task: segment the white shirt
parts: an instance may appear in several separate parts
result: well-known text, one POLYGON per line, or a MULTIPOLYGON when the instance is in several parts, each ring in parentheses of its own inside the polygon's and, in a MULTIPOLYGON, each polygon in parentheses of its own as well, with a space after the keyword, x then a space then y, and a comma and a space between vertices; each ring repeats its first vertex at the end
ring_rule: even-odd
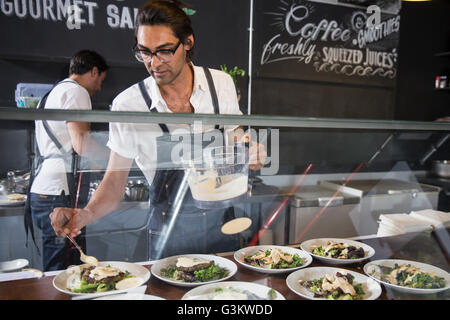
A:
MULTIPOLYGON (((92 110, 91 100, 88 91, 74 80, 68 78, 62 81, 70 81, 58 85, 52 90, 47 99, 45 109, 80 110, 92 110)), ((32 185, 31 192, 40 194, 51 195, 60 195, 63 190, 67 196, 69 191, 64 160, 60 158, 52 158, 44 160, 41 169, 35 178, 32 185)), ((41 156, 47 156, 55 154, 62 154, 50 138, 44 128, 42 121, 35 121, 35 130, 37 143, 41 156)), ((66 123, 66 121, 47 121, 51 131, 56 138, 66 151, 71 152, 72 145, 66 123)))
MULTIPOLYGON (((156 138, 164 134, 158 124, 148 123, 122 123, 114 122, 109 125, 109 139, 107 146, 113 151, 125 158, 134 159, 136 163, 145 176, 150 185, 153 179, 157 162, 156 138)), ((235 85, 230 75, 219 70, 210 69, 219 102, 219 108, 220 114, 242 114, 239 108, 235 85)), ((215 114, 207 80, 202 67, 192 66, 194 71, 194 84, 190 102, 194 109, 194 113, 215 114)), ((111 111, 150 112, 137 83, 122 92, 113 100, 111 111)), ((152 77, 148 77, 143 81, 152 101, 151 109, 155 108, 159 113, 172 113, 161 95, 158 85, 152 77)), ((189 125, 165 123, 172 134, 181 128, 191 131, 189 125)), ((202 132, 214 129, 214 125, 202 124, 202 132)), ((233 130, 237 126, 225 126, 225 131, 233 130)))

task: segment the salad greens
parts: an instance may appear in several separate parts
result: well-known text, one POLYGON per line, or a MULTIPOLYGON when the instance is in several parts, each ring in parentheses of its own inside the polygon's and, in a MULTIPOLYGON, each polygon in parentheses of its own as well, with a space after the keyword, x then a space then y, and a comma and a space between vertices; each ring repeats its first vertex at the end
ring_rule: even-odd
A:
MULTIPOLYGON (((129 278, 133 278, 136 276, 132 276, 128 270, 124 271, 121 276, 115 278, 108 282, 98 281, 90 282, 86 281, 85 276, 88 276, 89 272, 90 272, 91 268, 87 268, 80 273, 79 278, 80 276, 80 281, 79 285, 70 289, 73 293, 89 293, 104 292, 114 290, 116 290, 116 283, 122 280, 129 278)), ((106 267, 110 267, 109 265, 106 267)))
POLYGON ((436 276, 433 274, 425 272, 420 269, 415 267, 410 264, 406 264, 399 265, 396 263, 393 267, 379 266, 382 272, 381 279, 393 284, 413 288, 429 289, 440 288, 446 287, 445 281, 443 277, 436 276))
POLYGON ((317 247, 312 250, 312 253, 316 255, 329 258, 342 259, 358 259, 364 257, 364 250, 360 247, 355 246, 344 243, 335 243, 331 241, 327 241, 326 245, 317 247))
POLYGON ((300 285, 304 286, 309 290, 314 293, 314 297, 325 298, 331 300, 363 300, 365 293, 363 289, 362 284, 354 284, 353 281, 354 277, 350 274, 343 275, 337 271, 336 276, 331 276, 327 275, 319 279, 309 280, 299 280, 300 285))
POLYGON ((175 265, 169 265, 165 268, 161 268, 161 275, 164 277, 176 280, 180 280, 184 282, 196 282, 194 283, 211 281, 221 279, 227 276, 229 272, 226 268, 223 268, 214 263, 209 266, 209 267, 193 271, 189 273, 189 277, 185 275, 189 272, 184 271, 180 271, 175 265))
POLYGON ((283 252, 277 248, 272 249, 264 250, 259 250, 255 253, 244 257, 244 261, 249 264, 256 267, 260 267, 268 269, 282 269, 293 268, 298 267, 304 265, 305 259, 300 257, 297 253, 293 255, 283 252))
POLYGON ((228 273, 228 269, 222 268, 215 264, 212 264, 211 266, 205 269, 202 269, 194 272, 195 278, 198 280, 195 282, 203 282, 220 279, 225 277, 228 273))

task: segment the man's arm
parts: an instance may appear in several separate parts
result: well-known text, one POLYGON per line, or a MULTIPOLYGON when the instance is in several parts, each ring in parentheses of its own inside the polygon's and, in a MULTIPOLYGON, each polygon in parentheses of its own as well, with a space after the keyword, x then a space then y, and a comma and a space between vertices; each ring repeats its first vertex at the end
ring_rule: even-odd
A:
POLYGON ((93 163, 107 159, 109 155, 109 150, 105 147, 97 143, 92 137, 90 133, 90 123, 86 122, 67 122, 67 126, 68 130, 71 140, 74 151, 79 155, 87 158, 93 163))
POLYGON ((55 208, 50 215, 51 223, 57 235, 62 236, 70 232, 71 236, 76 236, 81 233, 81 229, 87 225, 105 216, 114 210, 123 198, 125 192, 125 188, 130 169, 133 160, 119 156, 116 152, 111 152, 107 169, 101 183, 84 209, 60 208, 55 208))

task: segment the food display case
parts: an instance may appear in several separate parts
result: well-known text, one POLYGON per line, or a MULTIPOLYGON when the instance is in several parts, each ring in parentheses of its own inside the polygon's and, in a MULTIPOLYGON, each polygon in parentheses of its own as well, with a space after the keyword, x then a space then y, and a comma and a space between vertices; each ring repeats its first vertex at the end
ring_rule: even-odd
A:
MULTIPOLYGON (((293 246, 300 248, 301 243, 316 238, 339 238, 358 241, 370 238, 369 244, 379 243, 376 259, 389 258, 393 251, 406 253, 397 247, 389 248, 380 244, 385 240, 376 236, 380 214, 403 213, 408 215, 413 211, 429 210, 438 212, 442 198, 442 187, 422 182, 424 176, 431 177, 431 161, 448 159, 450 155, 450 142, 439 143, 450 133, 450 123, 349 119, 305 118, 254 115, 160 114, 132 112, 38 110, 28 109, 0 108, 0 120, 6 124, 0 131, 1 136, 9 136, 8 131, 20 129, 27 133, 16 143, 25 143, 27 150, 17 149, 15 156, 23 159, 18 163, 32 163, 34 120, 91 122, 97 136, 108 137, 109 124, 120 123, 132 126, 141 134, 153 138, 159 123, 182 127, 188 132, 196 131, 200 125, 203 133, 216 125, 235 129, 239 127, 250 136, 250 145, 254 142, 261 144, 267 153, 264 167, 249 171, 244 180, 235 181, 232 176, 216 174, 211 189, 219 189, 230 181, 235 182, 233 195, 223 199, 217 194, 213 201, 222 202, 208 205, 236 208, 230 216, 223 215, 222 223, 243 218, 252 223, 231 236, 238 240, 239 246, 230 248, 221 247, 206 254, 226 255, 233 261, 233 252, 243 248, 261 245, 293 246), (245 183, 245 193, 234 194, 245 183)), ((151 231, 147 190, 152 181, 145 181, 141 166, 154 171, 171 169, 188 171, 193 168, 179 159, 170 159, 164 155, 164 166, 138 159, 132 163, 124 198, 114 212, 88 226, 86 237, 88 254, 94 255, 101 261, 153 262, 149 252, 151 231)), ((32 268, 40 269, 39 259, 30 240, 24 251, 25 237, 20 207, 0 207, 0 228, 14 229, 15 237, 3 236, 7 231, 1 230, 1 260, 28 259, 32 268)), ((449 271, 447 237, 438 236, 429 241, 430 232, 421 235, 405 234, 391 235, 406 237, 408 243, 419 237, 427 237, 426 245, 443 256, 436 267, 449 271)), ((103 168, 91 169, 81 163, 77 173, 92 172, 88 182, 88 201, 106 170, 107 158, 103 168)), ((419 261, 430 248, 421 248, 421 241, 414 241, 414 256, 405 257, 425 263, 433 263, 428 259, 419 261)), ((250 271, 239 268, 234 279, 246 279, 250 271)), ((28 171, 31 167, 11 168, 8 163, 1 173, 5 179, 7 172, 15 169, 28 171)), ((432 225, 433 232, 448 227, 443 219, 442 224, 432 225)), ((2 137, 0 146, 7 155, 8 144, 2 137)), ((383 298, 401 297, 384 290, 383 298)), ((186 183, 186 190, 192 189, 192 184, 202 180, 186 183)), ((439 299, 447 297, 443 293, 432 297, 439 299)), ((289 290, 289 298, 300 297, 289 290)), ((179 292, 167 298, 181 298, 179 292)), ((364 264, 359 264, 359 273, 364 264)), ((202 179, 210 179, 205 174, 202 179)), ((208 210, 200 206, 199 210, 208 210)))

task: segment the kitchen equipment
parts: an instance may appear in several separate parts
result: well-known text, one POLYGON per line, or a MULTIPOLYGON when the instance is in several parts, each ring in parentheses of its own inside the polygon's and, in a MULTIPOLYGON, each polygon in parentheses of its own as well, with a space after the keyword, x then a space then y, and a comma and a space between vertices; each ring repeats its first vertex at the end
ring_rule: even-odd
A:
POLYGON ((436 176, 444 178, 450 178, 450 161, 448 160, 441 160, 439 161, 433 161, 432 164, 431 173, 436 176))
POLYGON ((16 86, 15 95, 15 99, 17 107, 22 108, 36 108, 41 98, 49 91, 53 88, 53 84, 29 83, 18 83, 16 86))
POLYGON ((406 213, 426 209, 436 209, 438 204, 438 197, 440 188, 424 184, 413 182, 394 179, 371 179, 365 180, 351 180, 343 187, 344 181, 320 181, 320 186, 334 190, 340 190, 346 193, 360 198, 360 204, 357 210, 352 217, 352 221, 358 235, 369 235, 376 234, 378 229, 378 221, 381 214, 394 213, 406 213))
POLYGON ((148 201, 149 197, 149 187, 145 180, 140 179, 134 180, 134 179, 128 181, 125 192, 125 199, 128 201, 148 201))
POLYGON ((196 206, 205 209, 223 208, 228 207, 237 201, 247 198, 248 184, 248 154, 247 149, 244 144, 236 144, 233 146, 221 147, 205 149, 202 159, 184 160, 188 177, 188 183, 196 206))
POLYGON ((26 194, 28 189, 29 181, 29 173, 22 173, 18 171, 8 171, 6 179, 0 180, 0 193, 6 194, 9 193, 17 193, 26 194))
POLYGON ((430 172, 423 176, 417 175, 418 182, 429 185, 435 186, 440 188, 441 190, 439 194, 439 197, 437 210, 446 212, 450 212, 450 179, 435 176, 435 175, 430 172))
MULTIPOLYGON (((149 197, 149 187, 144 177, 130 177, 127 182, 125 189, 125 193, 124 200, 127 201, 137 201, 141 202, 144 201, 148 201, 149 197)), ((89 187, 88 200, 91 199, 94 193, 98 188, 102 180, 94 180, 89 182, 89 187)))
POLYGON ((307 185, 300 187, 291 201, 288 215, 285 222, 289 235, 289 243, 296 243, 304 240, 316 238, 334 237, 339 238, 352 237, 357 235, 357 231, 355 227, 354 216, 359 214, 358 208, 361 197, 344 192, 337 194, 335 190, 319 185, 307 185))
POLYGON ((8 171, 7 174, 7 189, 8 193, 15 193, 16 191, 15 176, 15 172, 13 171, 8 171))

